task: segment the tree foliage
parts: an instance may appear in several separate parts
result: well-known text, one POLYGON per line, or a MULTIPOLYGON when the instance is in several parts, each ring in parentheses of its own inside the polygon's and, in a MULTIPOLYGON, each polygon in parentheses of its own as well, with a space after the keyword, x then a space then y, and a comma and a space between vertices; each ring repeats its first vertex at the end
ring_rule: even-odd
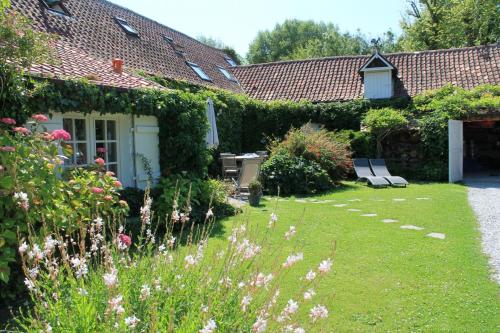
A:
POLYGON ((243 57, 237 53, 235 49, 232 47, 225 44, 222 40, 211 37, 209 37, 202 35, 197 36, 197 40, 205 44, 221 50, 227 55, 233 59, 238 65, 241 65, 244 61, 243 57))
POLYGON ((401 128, 408 123, 406 117, 399 111, 392 108, 383 108, 379 109, 372 109, 368 111, 363 119, 363 125, 375 136, 377 144, 377 157, 381 158, 382 152, 382 141, 392 132, 396 130, 401 128))
POLYGON ((406 18, 402 23, 403 34, 398 44, 405 50, 410 51, 472 46, 495 43, 499 40, 500 32, 500 12, 497 0, 408 0, 409 6, 406 18))
MULTIPOLYGON (((260 31, 250 45, 247 60, 251 63, 256 63, 269 62, 283 60, 289 60, 342 55, 369 54, 372 49, 366 37, 359 30, 354 34, 341 32, 337 26, 331 23, 315 22, 311 20, 305 21, 295 19, 291 19, 276 25, 273 30, 260 31)), ((394 34, 389 31, 384 35, 379 44, 382 51, 393 51, 395 46, 394 41, 394 34)))

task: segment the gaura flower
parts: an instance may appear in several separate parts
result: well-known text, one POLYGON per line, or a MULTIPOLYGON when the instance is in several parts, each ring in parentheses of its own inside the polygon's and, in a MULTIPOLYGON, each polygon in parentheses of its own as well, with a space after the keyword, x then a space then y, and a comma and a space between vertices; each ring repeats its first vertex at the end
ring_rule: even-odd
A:
POLYGON ((101 188, 97 187, 93 187, 91 191, 92 191, 92 193, 96 194, 100 194, 104 192, 105 191, 101 188))
POLYGON ((18 133, 25 134, 25 135, 29 133, 30 132, 27 128, 23 127, 15 127, 14 126, 13 131, 18 133))
POLYGON ((96 158, 94 162, 99 165, 101 166, 105 165, 105 163, 104 159, 100 158, 96 158))
POLYGON ((62 140, 67 141, 71 140, 71 135, 66 131, 62 129, 59 129, 52 131, 51 135, 54 140, 62 140))
POLYGON ((38 122, 46 122, 48 121, 48 117, 42 114, 36 114, 32 116, 32 119, 36 120, 38 122))
POLYGON ((16 121, 12 118, 4 117, 6 118, 1 118, 0 121, 1 122, 8 125, 15 125, 16 123, 16 121))
POLYGON ((2 146, 1 148, 0 146, 0 151, 7 152, 14 152, 16 149, 14 147, 8 146, 2 146))

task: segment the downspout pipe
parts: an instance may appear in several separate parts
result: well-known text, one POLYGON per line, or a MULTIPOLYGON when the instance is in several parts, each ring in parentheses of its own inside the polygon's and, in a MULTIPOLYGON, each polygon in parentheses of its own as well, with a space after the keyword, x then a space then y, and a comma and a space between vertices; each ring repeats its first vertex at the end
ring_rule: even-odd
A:
POLYGON ((133 113, 131 116, 131 122, 132 126, 131 130, 132 134, 132 154, 133 166, 133 170, 134 188, 138 188, 137 170, 136 151, 136 137, 135 118, 133 113))

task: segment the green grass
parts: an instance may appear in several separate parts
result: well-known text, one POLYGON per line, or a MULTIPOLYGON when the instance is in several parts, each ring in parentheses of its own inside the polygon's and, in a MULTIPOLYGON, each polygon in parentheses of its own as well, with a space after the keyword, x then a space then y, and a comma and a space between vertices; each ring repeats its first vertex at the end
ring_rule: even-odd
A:
MULTIPOLYGON (((343 188, 331 193, 306 199, 319 200, 334 200, 328 203, 296 202, 294 197, 278 202, 277 213, 279 217, 276 233, 271 234, 271 241, 280 246, 280 250, 274 256, 268 256, 264 265, 270 269, 279 265, 293 249, 293 245, 283 239, 283 235, 290 225, 296 225, 298 230, 295 241, 304 253, 304 261, 297 264, 293 272, 285 277, 281 284, 283 298, 298 297, 296 292, 303 283, 298 279, 328 255, 332 242, 336 241, 337 248, 333 273, 323 280, 312 303, 323 303, 329 308, 330 317, 324 327, 339 332, 497 332, 500 328, 500 315, 499 286, 490 279, 487 261, 480 248, 480 237, 474 215, 467 202, 465 187, 459 185, 439 184, 412 185, 403 189, 372 189, 364 186, 347 183, 343 188), (446 233, 446 239, 442 240, 425 237, 430 232, 446 233), (399 229, 405 223, 425 228, 421 231, 399 229), (379 221, 385 218, 398 219, 400 223, 386 224, 379 221), (377 213, 378 217, 360 217, 361 213, 377 213), (337 208, 333 204, 347 203, 347 207, 337 208), (349 208, 359 209, 363 212, 348 212, 349 208), (393 198, 403 198, 407 200, 398 202, 393 198), (431 200, 416 200, 426 196, 431 200), (348 201, 358 198, 362 201, 348 201)), ((223 221, 216 242, 224 242, 230 232, 231 226, 239 220, 248 218, 250 225, 261 233, 268 232, 267 223, 276 203, 273 198, 265 198, 261 208, 246 208, 245 214, 223 221)), ((307 309, 301 308, 300 316, 306 321, 307 309)))

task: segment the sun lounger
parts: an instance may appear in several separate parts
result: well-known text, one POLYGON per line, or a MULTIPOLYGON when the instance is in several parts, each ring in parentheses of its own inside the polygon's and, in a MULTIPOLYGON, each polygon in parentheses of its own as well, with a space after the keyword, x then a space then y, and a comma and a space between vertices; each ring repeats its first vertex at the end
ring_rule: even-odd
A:
POLYGON ((368 184, 377 187, 385 187, 391 184, 384 178, 375 176, 370 168, 369 160, 366 158, 359 158, 353 160, 354 169, 358 178, 356 182, 363 181, 367 181, 368 184))
POLYGON ((383 177, 385 179, 393 186, 402 186, 406 187, 409 183, 403 178, 398 176, 392 176, 388 170, 386 166, 385 161, 384 159, 370 159, 369 162, 374 175, 379 177, 383 177))

